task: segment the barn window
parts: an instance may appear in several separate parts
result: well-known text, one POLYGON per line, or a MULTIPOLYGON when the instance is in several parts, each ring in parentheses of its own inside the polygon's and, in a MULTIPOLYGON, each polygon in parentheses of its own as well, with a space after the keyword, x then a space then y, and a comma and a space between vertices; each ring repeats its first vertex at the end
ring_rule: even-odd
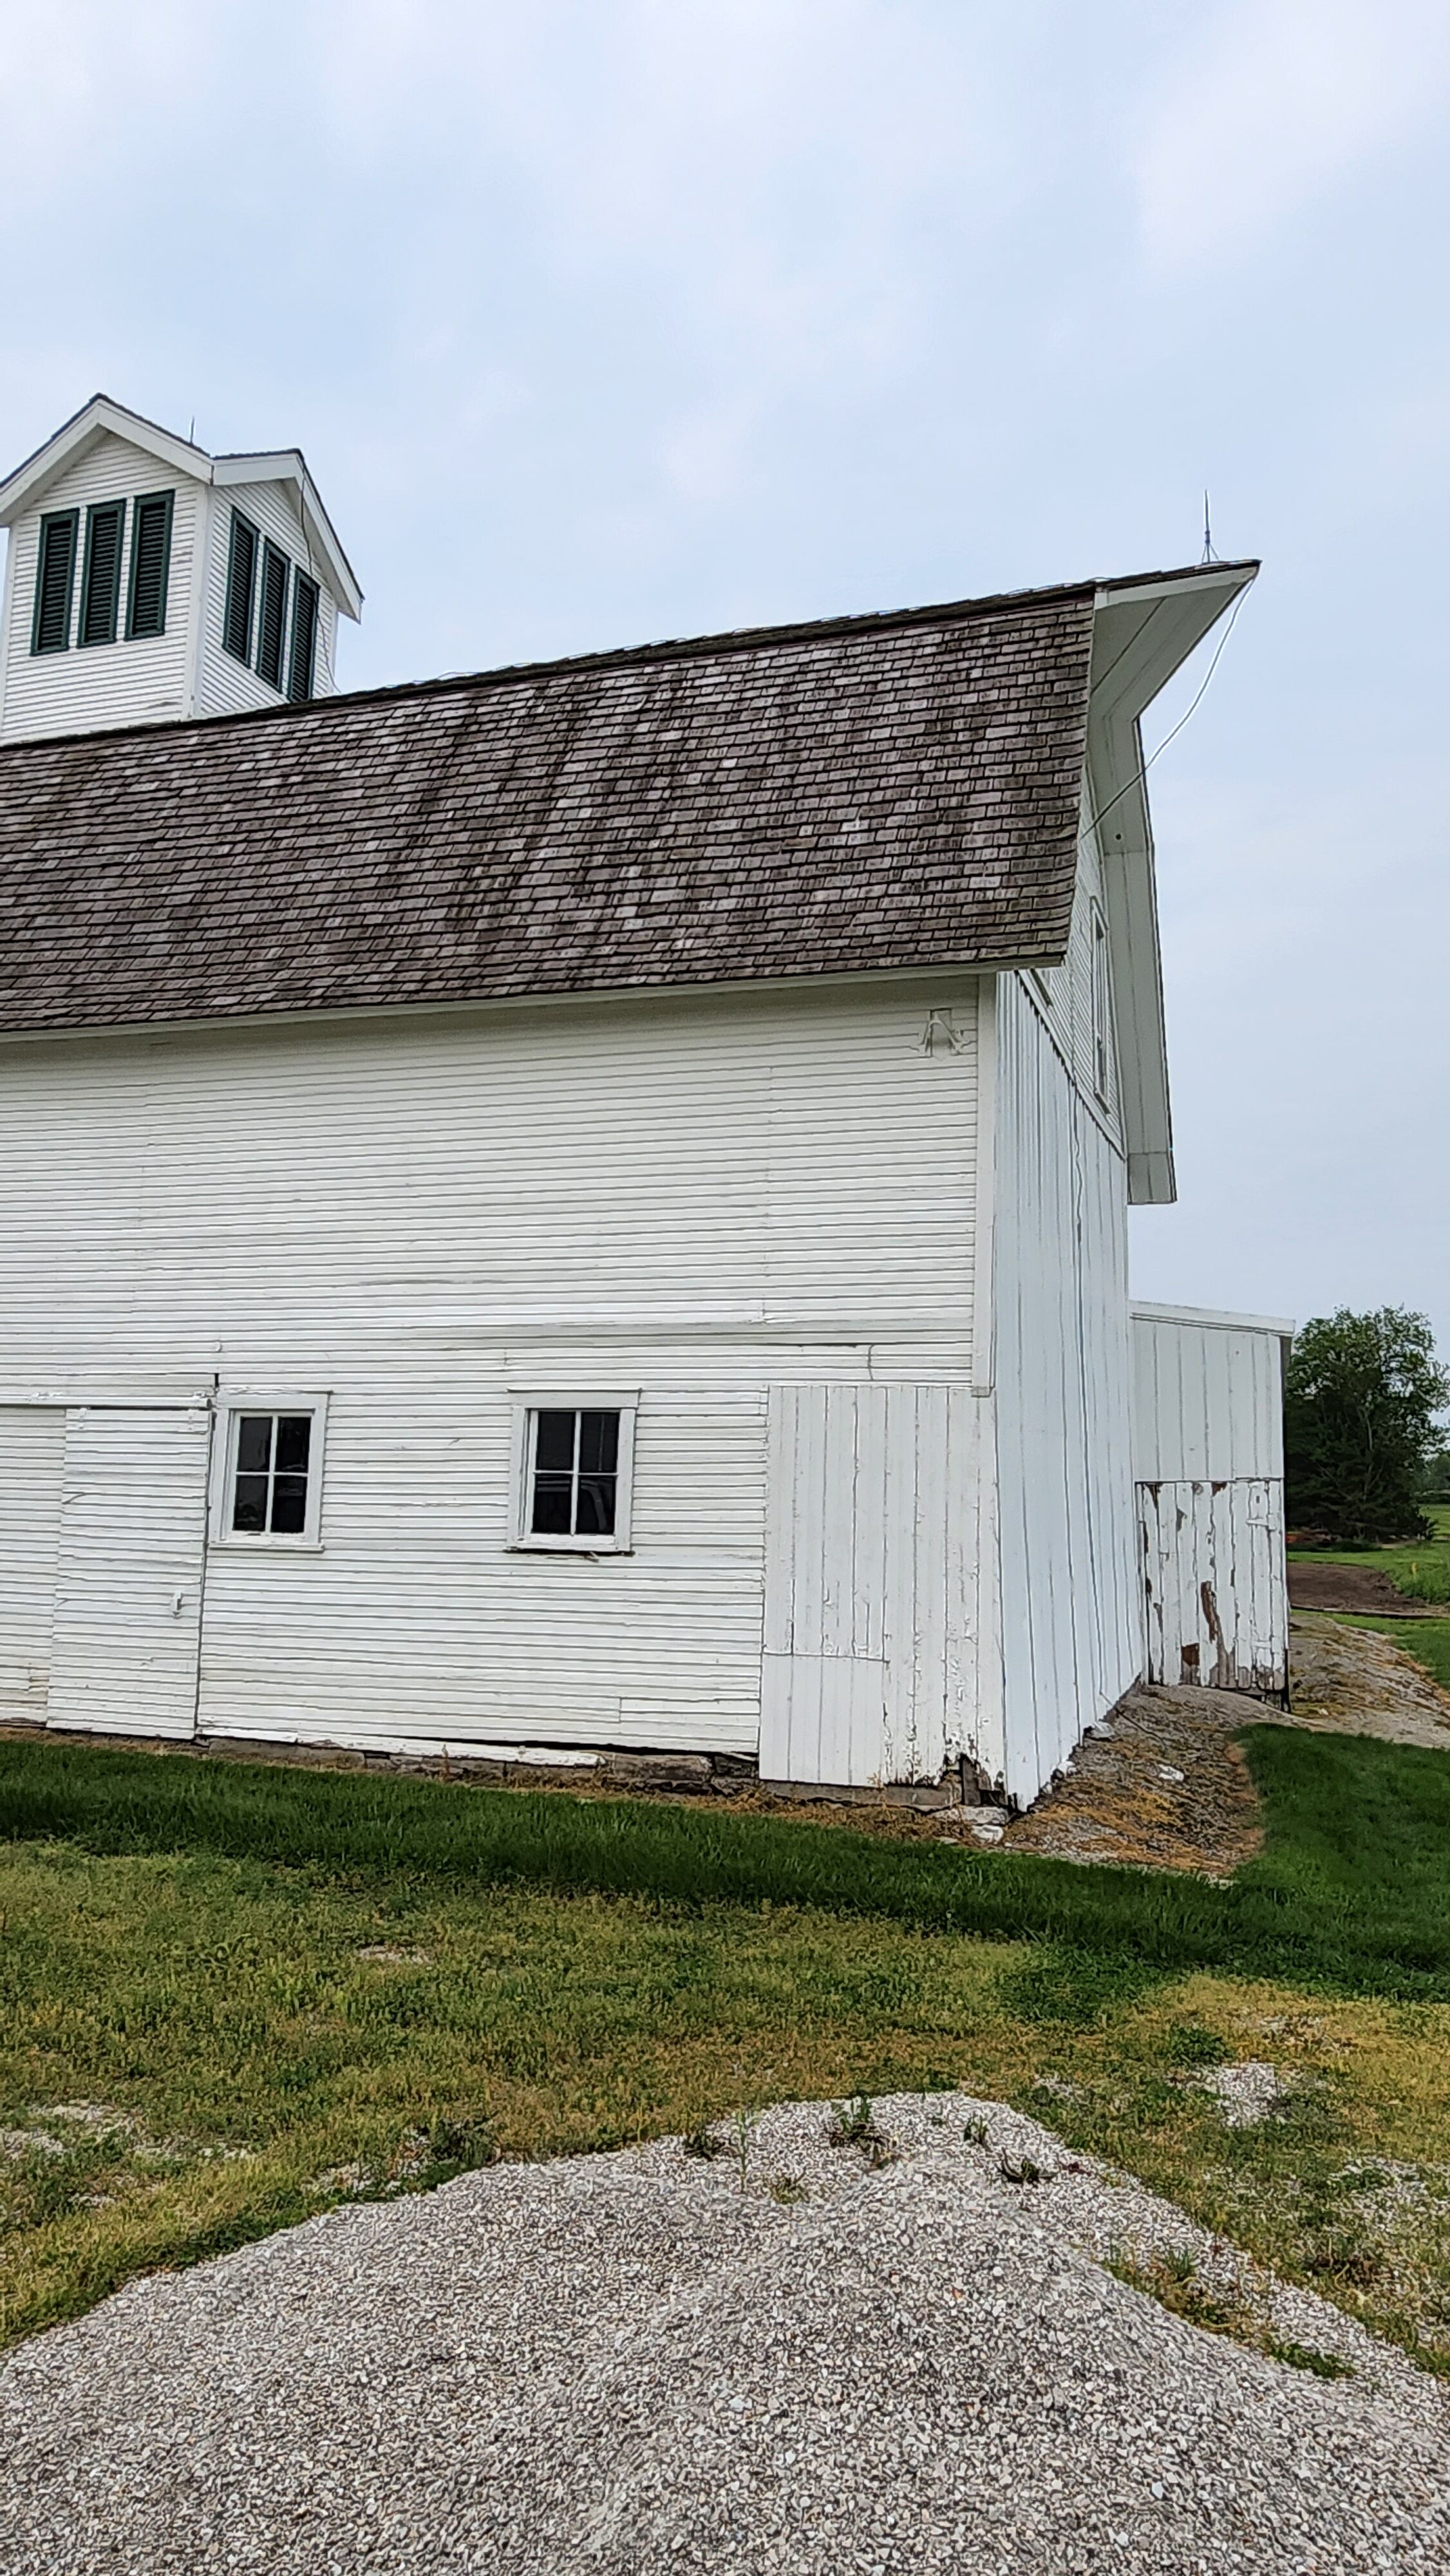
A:
POLYGON ((71 608, 79 522, 77 510, 47 514, 41 518, 32 633, 32 653, 39 654, 66 650, 70 641, 71 608))
POLYGON ((1111 1016, 1108 937, 1102 913, 1094 906, 1092 916, 1092 1021, 1093 1079, 1099 1099, 1107 1104, 1111 1093, 1111 1016))
POLYGON ((259 530, 238 510, 232 512, 222 643, 227 653, 245 665, 251 663, 253 617, 260 546, 259 530))
POLYGON ((267 540, 262 551, 261 590, 255 666, 260 677, 279 692, 282 687, 290 565, 288 557, 267 540))
POLYGON ((81 646, 110 643, 116 640, 121 586, 121 567, 125 513, 125 500, 117 500, 88 508, 78 636, 81 646))
POLYGON ((174 494, 170 491, 138 496, 133 506, 130 575, 126 632, 129 638, 160 637, 165 631, 174 494))
POLYGON ((599 1397, 518 1399, 516 1406, 513 1545, 524 1548, 614 1554, 629 1550, 636 1395, 599 1397))
POLYGON ((309 701, 313 695, 319 607, 319 585, 299 569, 294 576, 292 626, 288 684, 288 695, 294 703, 309 701))
POLYGON ((316 1547, 319 1543, 322 1434, 327 1403, 321 1396, 263 1396, 226 1399, 219 1429, 218 1454, 221 1464, 213 1514, 213 1537, 222 1544, 316 1547))

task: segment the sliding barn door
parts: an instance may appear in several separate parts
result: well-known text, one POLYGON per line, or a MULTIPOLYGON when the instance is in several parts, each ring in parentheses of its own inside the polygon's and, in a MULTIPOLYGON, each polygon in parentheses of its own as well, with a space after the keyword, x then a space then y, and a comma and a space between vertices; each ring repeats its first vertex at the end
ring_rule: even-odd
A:
POLYGON ((760 1763, 762 1778, 859 1786, 936 1780, 970 1736, 976 1587, 974 1525, 977 1410, 969 1388, 943 1385, 843 1384, 776 1388, 770 1398, 770 1461, 760 1763))
POLYGON ((67 1417, 55 1579, 48 1719, 53 1726, 175 1736, 194 1733, 206 1521, 210 1417, 205 1406, 184 1408, 72 1408, 67 1417))

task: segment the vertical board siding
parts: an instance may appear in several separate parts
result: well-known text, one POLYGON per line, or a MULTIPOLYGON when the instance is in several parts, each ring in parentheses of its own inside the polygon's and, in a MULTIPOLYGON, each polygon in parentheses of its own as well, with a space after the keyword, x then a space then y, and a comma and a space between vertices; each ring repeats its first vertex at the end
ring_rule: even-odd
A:
POLYGON ((76 1407, 67 1413, 48 1712, 55 1726, 182 1736, 193 1733, 197 1686, 210 1419, 204 1407, 178 1410, 76 1407))
POLYGON ((0 741, 183 717, 189 710, 187 656, 191 587, 209 498, 205 487, 160 465, 157 458, 116 436, 106 436, 48 487, 39 503, 17 520, 10 534, 11 568, 3 709, 0 713, 0 741), (29 649, 41 517, 55 510, 78 508, 83 520, 87 506, 110 500, 126 501, 121 616, 117 641, 85 648, 76 645, 81 579, 79 562, 72 593, 70 650, 35 657, 29 649), (162 489, 175 489, 164 632, 161 637, 124 638, 125 600, 133 542, 135 497, 162 489))
POLYGON ((1283 1477, 1283 1346, 1279 1331, 1246 1321, 1202 1321, 1133 1309, 1134 1382, 1134 1468, 1138 1481, 1283 1477))
POLYGON ((770 1397, 769 1511, 765 1579, 765 1674, 759 1763, 765 1778, 858 1786, 937 1780, 960 1753, 976 1756, 975 1698, 981 1402, 966 1385, 840 1385, 778 1387, 770 1397))
POLYGON ((1196 1684, 1282 1697, 1288 1688, 1288 1617, 1282 1483, 1242 1477, 1228 1482, 1183 1480, 1139 1485, 1148 1626, 1148 1675, 1156 1682, 1196 1684))
MULTIPOLYGON (((531 1007, 0 1047, 0 1157, 7 1173, 7 1224, 0 1238, 0 1339, 11 1378, 41 1388, 159 1372, 228 1391, 329 1393, 319 1554, 210 1549, 199 1676, 203 1729, 373 1745, 514 1741, 755 1751, 759 1735, 768 1475, 786 1476, 765 1435, 772 1389, 939 1390, 971 1378, 975 980, 954 983, 531 1007), (510 1431, 515 1390, 584 1391, 639 1389, 632 1555, 597 1559, 509 1552, 510 1431), (965 1041, 956 1052, 922 1051, 927 1004, 954 1009, 965 1041)), ((891 1483, 891 1524, 836 1526, 831 1567, 817 1566, 819 1634, 884 1661, 886 1625, 913 1636, 920 1492, 877 1411, 857 1431, 832 1421, 830 1463, 891 1483)), ((961 1702, 971 1664, 944 1612, 935 1611, 954 1681, 961 1702)), ((824 1493, 828 1424, 821 1413, 803 1431, 824 1493)))
POLYGON ((58 1408, 4 1405, 0 1407, 0 1714, 43 1717, 46 1707, 60 1522, 66 1415, 58 1408))
POLYGON ((1287 1689, 1289 1641, 1283 1471, 1283 1343, 1278 1330, 1244 1320, 1179 1317, 1135 1308, 1132 1323, 1134 1354, 1134 1449, 1148 1606, 1149 1677, 1280 1695, 1287 1689))
POLYGON ((1010 1795, 1026 1801, 1052 1776, 1080 1735, 1142 1673, 1143 1617, 1130 1447, 1131 1392, 1126 1269, 1126 1176, 1122 1157, 1077 1089, 1018 976, 1003 976, 998 987, 996 1247, 995 1272, 998 1546, 1002 1725, 1000 1774, 1010 1795))

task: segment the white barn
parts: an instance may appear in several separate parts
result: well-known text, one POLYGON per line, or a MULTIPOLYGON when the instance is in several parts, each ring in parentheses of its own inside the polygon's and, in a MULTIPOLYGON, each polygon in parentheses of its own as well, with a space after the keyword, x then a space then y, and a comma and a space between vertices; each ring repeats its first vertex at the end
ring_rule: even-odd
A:
POLYGON ((217 720, 236 491, 262 528, 264 483, 172 464, 195 485, 183 722, 99 686, 80 646, 38 655, 41 518, 68 510, 83 554, 92 495, 141 487, 110 419, 55 480, 12 476, 0 792, 0 1714, 57 1727, 557 1762, 665 1752, 787 1783, 1035 1792, 1147 1665, 1141 1405, 1136 1449, 1126 1210, 1174 1194, 1153 875, 1138 716, 1254 574, 1240 563, 674 644, 355 696, 327 697, 333 627, 358 599, 311 487, 278 471, 322 598, 313 702, 290 705, 231 655, 248 711, 217 720))

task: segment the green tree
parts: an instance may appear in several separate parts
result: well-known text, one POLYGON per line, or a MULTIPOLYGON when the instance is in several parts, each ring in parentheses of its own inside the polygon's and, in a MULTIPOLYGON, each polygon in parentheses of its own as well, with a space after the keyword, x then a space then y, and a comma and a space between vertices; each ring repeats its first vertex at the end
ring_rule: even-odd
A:
POLYGON ((1286 1502, 1291 1525, 1323 1527, 1342 1545, 1371 1545, 1395 1538, 1431 1535, 1419 1502, 1429 1459, 1444 1439, 1436 1417, 1450 1396, 1450 1376, 1436 1363, 1433 1336, 1426 1317, 1395 1307, 1364 1314, 1344 1310, 1307 1324, 1295 1338, 1286 1378, 1286 1502))

